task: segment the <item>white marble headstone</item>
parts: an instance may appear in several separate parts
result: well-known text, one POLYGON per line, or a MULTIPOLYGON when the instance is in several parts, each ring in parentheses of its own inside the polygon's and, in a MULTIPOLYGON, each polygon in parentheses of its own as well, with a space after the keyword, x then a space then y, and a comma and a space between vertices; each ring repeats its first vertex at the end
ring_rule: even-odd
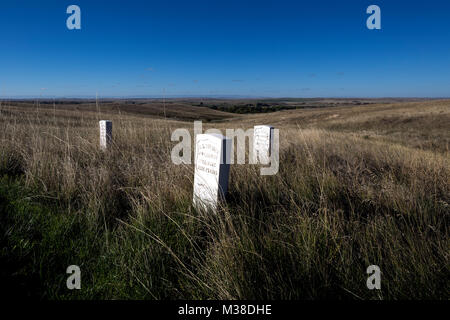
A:
POLYGON ((100 147, 103 149, 107 149, 110 145, 112 141, 112 121, 106 120, 101 120, 100 122, 99 120, 100 134, 100 147))
POLYGON ((272 126, 262 125, 254 126, 253 151, 254 162, 256 163, 269 164, 270 160, 271 151, 273 147, 273 133, 274 129, 272 126))
POLYGON ((230 153, 232 140, 220 134, 198 134, 196 137, 195 160, 195 167, 193 199, 193 203, 196 208, 210 209, 216 211, 219 201, 224 200, 228 187, 228 182, 230 166, 230 153))

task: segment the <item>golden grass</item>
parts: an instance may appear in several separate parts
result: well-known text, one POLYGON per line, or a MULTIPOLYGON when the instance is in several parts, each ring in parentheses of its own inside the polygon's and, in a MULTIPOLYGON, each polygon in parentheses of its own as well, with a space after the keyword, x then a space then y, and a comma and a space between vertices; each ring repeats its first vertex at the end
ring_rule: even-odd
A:
MULTIPOLYGON (((101 261, 87 263, 92 278, 79 298, 135 298, 166 299, 171 298, 268 299, 362 298, 369 299, 448 298, 448 277, 450 177, 449 138, 450 101, 422 102, 286 111, 262 115, 246 115, 212 124, 204 124, 204 128, 250 128, 254 125, 269 123, 280 129, 280 172, 274 176, 260 176, 256 165, 232 165, 227 202, 217 215, 205 215, 191 207, 193 166, 171 164, 171 130, 182 127, 192 130, 192 122, 125 114, 2 106, 0 121, 0 173, 21 179, 25 188, 32 191, 34 199, 68 215, 83 216, 82 227, 96 235, 101 261), (98 119, 113 120, 113 147, 106 153, 98 149, 98 119), (371 264, 379 265, 383 271, 382 290, 374 293, 365 287, 365 269, 371 264)), ((94 258, 91 249, 83 247, 82 254, 71 251, 78 263, 94 258)), ((52 294, 53 283, 38 292, 54 298, 71 298, 63 293, 52 294)), ((81 238, 83 233, 70 235, 81 238)))

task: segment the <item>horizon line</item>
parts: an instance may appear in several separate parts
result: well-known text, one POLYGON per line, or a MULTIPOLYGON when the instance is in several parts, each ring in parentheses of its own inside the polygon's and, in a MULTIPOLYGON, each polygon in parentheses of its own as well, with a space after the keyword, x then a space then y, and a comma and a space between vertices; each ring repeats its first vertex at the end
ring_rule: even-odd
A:
POLYGON ((46 96, 18 95, 16 96, 0 97, 0 101, 11 100, 62 100, 69 99, 92 100, 118 99, 123 100, 155 99, 431 99, 435 100, 442 99, 450 99, 450 96, 439 96, 435 97, 425 96, 410 96, 412 97, 404 96, 311 96, 307 97, 293 96, 268 96, 234 95, 177 95, 165 96, 153 95, 143 96, 139 95, 133 96, 101 96, 103 97, 92 95, 56 96, 46 96))

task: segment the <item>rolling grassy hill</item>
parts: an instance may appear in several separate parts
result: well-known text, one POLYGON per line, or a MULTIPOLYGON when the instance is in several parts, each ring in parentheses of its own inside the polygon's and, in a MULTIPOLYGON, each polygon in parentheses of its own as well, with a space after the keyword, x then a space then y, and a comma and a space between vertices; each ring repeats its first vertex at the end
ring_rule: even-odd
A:
MULTIPOLYGON (((27 101, 2 102, 0 109, 0 257, 2 285, 11 295, 50 299, 412 299, 449 299, 449 267, 450 159, 449 154, 450 124, 450 100, 374 100, 362 102, 358 100, 265 101, 269 104, 304 104, 301 108, 262 114, 238 114, 214 110, 194 99, 172 99, 163 103, 159 100, 111 101, 73 101, 38 103, 27 101), (250 128, 257 124, 271 124, 280 129, 280 170, 276 176, 261 176, 257 165, 232 165, 227 200, 215 216, 192 208, 193 165, 174 165, 170 160, 172 131, 177 128, 193 129, 192 120, 204 119, 204 128, 250 128), (98 119, 113 120, 113 147, 106 154, 98 149, 98 119), (71 291, 66 288, 66 268, 74 263, 82 269, 82 290, 71 291), (382 273, 382 289, 371 291, 366 288, 366 268, 373 264, 380 266, 382 273)), ((234 105, 249 101, 204 101, 204 104, 234 105)))

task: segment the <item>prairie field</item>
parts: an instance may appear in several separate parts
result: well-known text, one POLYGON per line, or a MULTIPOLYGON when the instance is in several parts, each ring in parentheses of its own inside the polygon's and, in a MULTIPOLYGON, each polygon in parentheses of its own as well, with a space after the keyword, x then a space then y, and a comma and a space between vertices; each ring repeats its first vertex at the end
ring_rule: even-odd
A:
POLYGON ((0 282, 11 297, 50 299, 346 299, 450 299, 449 235, 450 209, 450 100, 376 100, 357 102, 331 99, 327 101, 292 101, 276 102, 275 112, 252 112, 252 102, 238 101, 239 106, 227 111, 232 101, 99 101, 52 103, 0 101, 0 282), (193 120, 203 120, 203 129, 248 129, 260 124, 270 124, 280 130, 280 157, 278 174, 262 177, 259 164, 231 165, 227 198, 216 214, 197 211, 192 205, 194 165, 174 165, 171 160, 171 150, 178 142, 171 141, 171 133, 178 128, 193 130, 193 120), (107 152, 100 150, 98 120, 113 120, 113 145, 107 152), (68 290, 66 268, 70 265, 80 265, 82 290, 68 290), (381 268, 381 290, 368 290, 366 268, 375 264, 381 268))

